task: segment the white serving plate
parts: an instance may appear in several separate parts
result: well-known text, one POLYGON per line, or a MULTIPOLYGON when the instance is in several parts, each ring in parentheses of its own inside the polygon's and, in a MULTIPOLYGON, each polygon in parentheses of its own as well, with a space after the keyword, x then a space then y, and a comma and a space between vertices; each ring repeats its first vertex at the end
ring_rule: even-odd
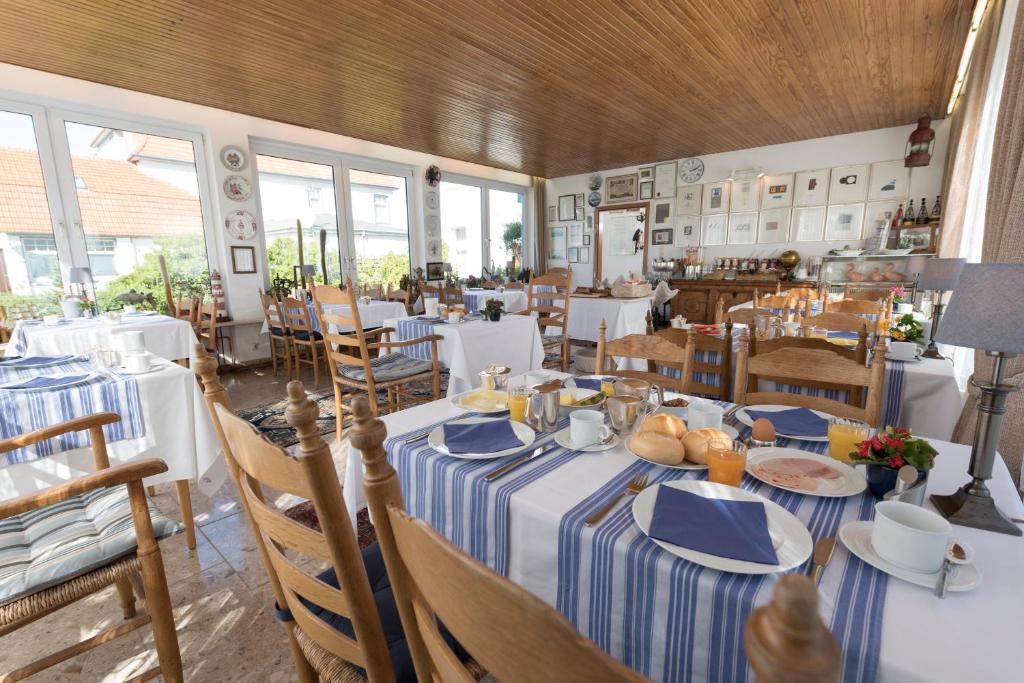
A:
POLYGON ((827 456, 791 448, 775 447, 749 449, 747 456, 746 472, 756 479, 776 488, 815 497, 845 497, 859 494, 866 489, 866 480, 863 474, 853 467, 827 456), (818 479, 819 485, 826 487, 811 491, 779 485, 762 478, 753 472, 753 466, 779 458, 794 458, 823 464, 839 472, 843 477, 834 480, 818 479))
MULTIPOLYGON (((32 378, 24 378, 6 383, 7 384, 0 385, 0 389, 14 391, 45 391, 58 390, 80 385, 95 379, 97 375, 94 373, 88 373, 79 380, 55 387, 18 387, 14 386, 28 381, 32 378)), ((74 374, 64 374, 60 375, 53 375, 52 378, 58 378, 74 376, 74 374)))
POLYGON ((570 434, 570 427, 566 427, 555 434, 554 441, 559 445, 570 450, 577 450, 583 452, 600 452, 612 449, 618 445, 620 440, 618 436, 613 434, 610 442, 603 445, 593 444, 581 447, 576 445, 571 439, 570 434))
MULTIPOLYGON (((686 471, 693 470, 707 470, 707 464, 700 464, 685 460, 679 465, 668 465, 651 460, 637 453, 631 449, 630 444, 631 436, 625 440, 625 447, 628 453, 639 459, 664 468, 682 470, 686 471)), ((723 424, 721 429, 724 433, 728 434, 731 439, 738 439, 738 431, 733 427, 723 424)))
MULTIPOLYGON (((747 409, 752 410, 766 412, 778 412, 788 410, 796 409, 796 406, 773 405, 769 404, 767 405, 757 405, 740 408, 735 414, 737 420, 748 427, 753 427, 753 421, 747 413, 747 409)), ((827 442, 828 438, 827 434, 821 437, 799 436, 788 435, 776 430, 776 436, 792 440, 797 440, 815 442, 827 442)), ((823 411, 812 410, 813 413, 827 420, 833 416, 823 411)))
POLYGON ((561 403, 561 396, 570 395, 574 401, 582 400, 602 392, 590 389, 575 387, 563 387, 560 391, 560 411, 563 416, 578 410, 584 410, 588 409, 600 411, 605 404, 606 397, 601 399, 598 403, 590 405, 568 405, 561 403))
POLYGON ((149 369, 141 371, 133 371, 123 366, 119 367, 115 372, 118 374, 130 375, 135 376, 150 374, 164 369, 168 365, 164 364, 159 364, 153 363, 149 369))
POLYGON ((689 549, 656 539, 650 539, 670 553, 700 565, 722 571, 744 574, 767 574, 789 570, 802 564, 810 557, 813 547, 811 535, 800 520, 782 507, 766 498, 739 488, 710 482, 685 479, 650 486, 636 496, 632 508, 634 519, 645 535, 649 533, 658 486, 667 486, 710 498, 762 502, 765 508, 769 530, 780 563, 772 565, 726 558, 689 549))
MULTIPOLYGON (((511 420, 510 424, 517 437, 521 440, 523 445, 491 453, 450 453, 444 442, 443 424, 438 426, 428 435, 428 444, 437 451, 455 458, 472 460, 481 459, 495 459, 526 451, 531 447, 535 439, 535 432, 525 424, 511 420)), ((489 422, 489 418, 464 418, 451 421, 461 423, 489 422)))
MULTIPOLYGON (((939 579, 941 571, 927 573, 914 571, 897 566, 877 554, 871 543, 872 521, 854 521, 843 525, 839 530, 839 538, 849 551, 866 563, 891 576, 928 589, 934 589, 939 579)), ((951 564, 949 572, 947 590, 953 592, 969 591, 981 584, 982 578, 980 572, 974 564, 951 564)))
POLYGON ((474 389, 474 390, 453 396, 451 400, 454 405, 464 410, 486 415, 490 415, 502 413, 508 410, 507 400, 508 398, 508 392, 501 392, 495 391, 495 403, 493 409, 482 409, 472 401, 473 395, 483 390, 480 389, 474 389))

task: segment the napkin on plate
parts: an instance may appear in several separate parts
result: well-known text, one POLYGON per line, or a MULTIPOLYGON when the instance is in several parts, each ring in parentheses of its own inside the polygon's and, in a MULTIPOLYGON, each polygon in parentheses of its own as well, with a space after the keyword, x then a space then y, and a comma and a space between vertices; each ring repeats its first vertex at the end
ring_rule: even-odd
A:
POLYGON ((746 409, 746 413, 752 422, 762 417, 766 418, 774 425, 776 433, 780 435, 816 437, 825 437, 828 433, 828 420, 819 416, 809 409, 801 407, 774 412, 746 409))
POLYGON ((848 331, 838 330, 836 331, 827 331, 827 338, 833 338, 853 340, 859 340, 859 333, 852 331, 848 331))
POLYGON ((765 508, 762 502, 713 499, 661 485, 658 490, 649 531, 650 537, 697 551, 726 558, 772 565, 779 563, 769 533, 765 508))
POLYGON ((443 425, 444 442, 450 453, 491 453, 524 445, 516 435, 508 419, 502 420, 493 420, 471 423, 447 423, 443 425))
POLYGON ((575 378, 573 381, 576 387, 579 388, 593 390, 598 392, 602 390, 602 378, 598 377, 591 377, 587 378, 575 378))
POLYGON ((39 376, 22 382, 5 384, 2 388, 7 389, 44 389, 57 388, 77 383, 88 377, 87 373, 82 375, 48 376, 39 376))
POLYGON ((50 365, 69 361, 75 358, 75 355, 70 355, 16 357, 0 360, 0 367, 33 367, 50 365))

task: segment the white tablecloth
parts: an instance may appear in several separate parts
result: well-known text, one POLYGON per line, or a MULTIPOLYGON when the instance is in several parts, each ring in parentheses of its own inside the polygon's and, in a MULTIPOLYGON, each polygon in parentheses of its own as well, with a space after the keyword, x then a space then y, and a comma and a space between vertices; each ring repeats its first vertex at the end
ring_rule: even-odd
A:
POLYGON ((650 309, 653 297, 645 297, 633 299, 570 297, 569 310, 569 337, 574 340, 597 342, 601 320, 606 322, 606 338, 610 340, 620 338, 632 334, 644 334, 646 330, 646 316, 650 309))
MULTIPOLYGON (((534 319, 524 315, 508 315, 495 322, 481 320, 467 321, 456 324, 441 324, 433 326, 433 332, 445 338, 438 342, 438 351, 442 365, 450 370, 448 392, 449 396, 467 391, 480 385, 479 373, 493 362, 511 367, 514 375, 543 367, 544 352, 539 331, 534 319)), ((385 320, 385 326, 394 327, 398 319, 385 320)))
POLYGON ((5 356, 37 356, 71 354, 87 356, 90 350, 97 346, 110 348, 110 334, 124 331, 139 330, 143 332, 146 351, 169 360, 188 359, 198 340, 190 324, 186 321, 163 315, 126 315, 116 324, 109 324, 98 318, 87 319, 80 318, 61 325, 27 324, 25 320, 17 322, 6 350, 5 356))
MULTIPOLYGON (((395 301, 379 301, 373 300, 366 304, 356 303, 363 329, 370 329, 382 327, 386 319, 406 316, 406 310, 403 303, 395 301)), ((351 318, 351 307, 346 304, 328 304, 323 306, 325 313, 337 315, 347 318, 351 318)), ((320 331, 319 321, 314 304, 310 302, 307 306, 314 331, 320 331)), ((351 332, 355 330, 352 326, 345 325, 339 328, 333 325, 331 332, 351 332)), ((265 320, 261 328, 261 333, 265 334, 270 330, 265 320)))
MULTIPOLYGON (((140 458, 160 458, 168 464, 168 472, 145 481, 147 485, 182 480, 197 480, 201 491, 210 495, 222 485, 226 473, 217 438, 199 386, 192 371, 169 361, 155 359, 154 364, 161 366, 162 370, 136 376, 146 433, 143 438, 113 442, 107 445, 111 464, 117 464, 140 458)), ((0 469, 0 498, 5 499, 42 489, 95 471, 90 449, 75 449, 44 458, 16 464, 0 469)))
MULTIPOLYGON (((956 526, 953 533, 973 546, 984 583, 968 593, 948 593, 944 601, 933 597, 931 590, 890 578, 885 598, 879 670, 879 681, 1019 681, 1018 624, 1024 609, 1024 590, 1019 579, 1024 571, 1024 539, 956 526)), ((509 510, 509 577, 550 604, 555 604, 558 570, 559 525, 565 513, 636 460, 620 446, 604 453, 582 455, 511 494, 509 510)), ((966 470, 971 448, 962 445, 932 441, 939 454, 929 480, 929 492, 948 493, 969 479, 966 470)), ((383 417, 390 435, 405 432, 463 412, 447 401, 437 401, 383 417)), ((1024 517, 1024 509, 1001 459, 996 465, 990 487, 1000 508, 1009 516, 1024 517)), ((346 501, 352 515, 365 505, 359 452, 350 450, 344 485, 346 501)), ((839 577, 826 570, 819 588, 822 601, 833 601, 839 577)), ((840 542, 835 553, 847 553, 840 542)))
MULTIPOLYGON (((500 293, 496 290, 475 288, 464 290, 464 299, 475 298, 477 305, 469 309, 470 313, 482 310, 488 299, 498 299, 503 301, 505 313, 513 313, 527 309, 527 296, 525 290, 506 290, 500 293)), ((467 309, 470 303, 466 300, 467 309)))

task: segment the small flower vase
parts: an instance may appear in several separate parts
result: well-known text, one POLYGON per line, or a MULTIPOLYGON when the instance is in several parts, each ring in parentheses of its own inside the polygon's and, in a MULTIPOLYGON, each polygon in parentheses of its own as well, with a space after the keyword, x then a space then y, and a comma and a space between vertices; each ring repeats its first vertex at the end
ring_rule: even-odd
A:
POLYGON ((488 317, 490 321, 495 322, 499 321, 501 316, 501 312, 497 310, 497 312, 490 313, 489 312, 488 317))
MULTIPOLYGON (((877 498, 882 498, 888 493, 894 489, 897 481, 898 470, 884 465, 872 464, 867 464, 865 475, 869 491, 877 498)), ((928 471, 918 471, 917 482, 927 478, 928 471)))

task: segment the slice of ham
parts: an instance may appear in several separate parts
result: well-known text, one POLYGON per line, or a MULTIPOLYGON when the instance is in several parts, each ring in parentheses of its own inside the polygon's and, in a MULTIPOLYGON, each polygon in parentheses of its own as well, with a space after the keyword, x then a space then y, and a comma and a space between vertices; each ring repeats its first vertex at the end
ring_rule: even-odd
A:
POLYGON ((752 470, 756 476, 774 485, 792 489, 811 491, 818 490, 818 479, 832 480, 843 476, 840 472, 826 464, 806 459, 786 457, 772 459, 753 466, 752 470))

